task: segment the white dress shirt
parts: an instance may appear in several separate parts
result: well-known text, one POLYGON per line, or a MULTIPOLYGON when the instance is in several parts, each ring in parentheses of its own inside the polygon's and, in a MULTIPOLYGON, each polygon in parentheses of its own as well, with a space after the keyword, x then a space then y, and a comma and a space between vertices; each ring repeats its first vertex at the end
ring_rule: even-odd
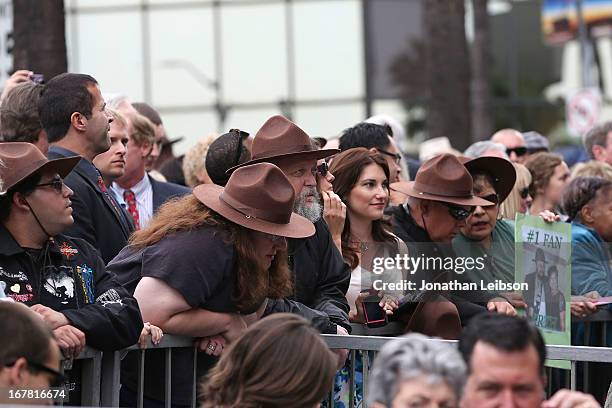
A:
POLYGON ((139 217, 139 223, 140 229, 147 227, 153 215, 153 195, 152 186, 146 172, 143 179, 129 189, 124 189, 113 181, 113 188, 122 199, 123 201, 124 191, 130 190, 134 193, 139 217))

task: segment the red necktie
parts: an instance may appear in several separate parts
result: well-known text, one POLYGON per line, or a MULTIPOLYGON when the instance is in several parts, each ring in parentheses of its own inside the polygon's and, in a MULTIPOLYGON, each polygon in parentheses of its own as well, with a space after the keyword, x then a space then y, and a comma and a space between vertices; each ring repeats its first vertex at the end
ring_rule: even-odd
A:
POLYGON ((139 222, 139 215, 138 210, 136 204, 135 195, 132 190, 125 190, 123 194, 125 201, 127 205, 127 209, 132 218, 134 222, 135 229, 138 230, 140 229, 139 222))

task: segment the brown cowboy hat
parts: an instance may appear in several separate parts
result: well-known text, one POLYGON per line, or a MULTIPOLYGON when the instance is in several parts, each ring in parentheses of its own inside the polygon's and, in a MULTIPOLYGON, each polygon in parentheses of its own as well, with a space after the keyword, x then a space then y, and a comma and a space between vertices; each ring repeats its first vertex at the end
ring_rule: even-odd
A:
POLYGON ((249 229, 271 234, 292 238, 302 238, 312 236, 315 232, 315 227, 311 221, 293 212, 295 193, 291 183, 278 167, 269 163, 259 163, 238 168, 230 177, 225 187, 218 186, 213 184, 203 184, 194 188, 193 193, 201 202, 230 221, 249 229))
POLYGON ((0 144, 0 195, 4 195, 10 189, 37 172, 50 171, 56 171, 63 179, 67 176, 80 160, 79 156, 48 160, 36 146, 30 143, 22 142, 5 142, 0 144))
POLYGON ((499 198, 500 203, 505 200, 512 190, 516 181, 516 170, 510 161, 503 158, 491 156, 485 156, 472 159, 465 157, 459 157, 459 161, 462 162, 471 174, 478 173, 484 173, 489 175, 493 178, 494 188, 499 198))
POLYGON ((425 200, 437 201, 461 205, 471 206, 482 205, 491 205, 492 203, 473 195, 473 181, 471 176, 466 167, 462 165, 458 158, 451 154, 446 153, 437 156, 424 163, 419 169, 414 181, 394 185, 395 190, 410 196, 425 200))
POLYGON ((268 162, 284 158, 307 159, 318 160, 338 153, 341 150, 335 149, 319 149, 312 143, 311 139, 302 129, 286 118, 280 115, 275 115, 268 119, 255 135, 251 149, 251 160, 242 164, 228 169, 226 173, 229 174, 240 167, 261 162, 268 162))

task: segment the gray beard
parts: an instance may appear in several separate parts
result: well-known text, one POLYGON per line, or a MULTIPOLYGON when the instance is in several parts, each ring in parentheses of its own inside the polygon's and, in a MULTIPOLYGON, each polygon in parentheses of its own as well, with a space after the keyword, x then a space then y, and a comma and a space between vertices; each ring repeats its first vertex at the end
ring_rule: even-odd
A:
POLYGON ((299 196, 297 196, 294 205, 293 211, 309 220, 313 223, 317 221, 321 218, 323 209, 320 201, 321 197, 315 187, 308 188, 306 186, 301 192, 299 196), (312 203, 307 203, 305 200, 308 195, 313 195, 316 197, 312 203))

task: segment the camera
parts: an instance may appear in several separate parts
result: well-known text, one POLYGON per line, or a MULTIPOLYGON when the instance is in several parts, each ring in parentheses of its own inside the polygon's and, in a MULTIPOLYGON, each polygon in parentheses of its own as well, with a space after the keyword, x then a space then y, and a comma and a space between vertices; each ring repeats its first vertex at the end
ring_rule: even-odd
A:
POLYGON ((38 84, 43 84, 44 82, 44 75, 42 74, 35 74, 37 73, 30 75, 30 80, 35 83, 38 84))

